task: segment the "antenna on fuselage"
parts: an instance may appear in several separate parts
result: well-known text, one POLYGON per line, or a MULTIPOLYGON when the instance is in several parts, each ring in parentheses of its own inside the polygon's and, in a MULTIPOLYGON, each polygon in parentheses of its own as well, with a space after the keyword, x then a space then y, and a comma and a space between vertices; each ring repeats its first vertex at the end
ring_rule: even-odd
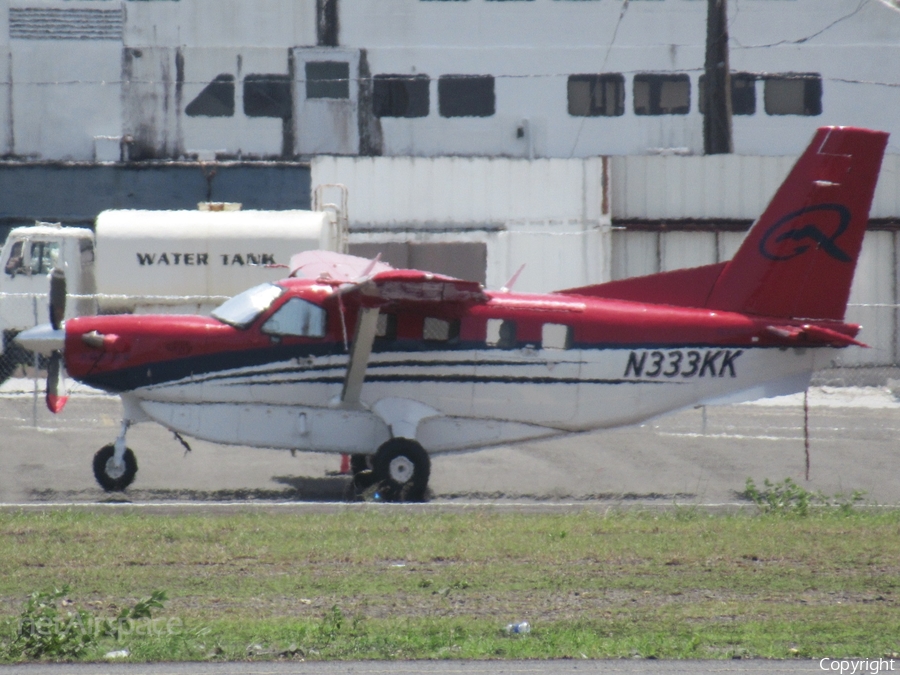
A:
POLYGON ((509 293, 516 282, 518 278, 524 269, 527 263, 523 263, 506 283, 501 287, 500 291, 504 293, 509 293))

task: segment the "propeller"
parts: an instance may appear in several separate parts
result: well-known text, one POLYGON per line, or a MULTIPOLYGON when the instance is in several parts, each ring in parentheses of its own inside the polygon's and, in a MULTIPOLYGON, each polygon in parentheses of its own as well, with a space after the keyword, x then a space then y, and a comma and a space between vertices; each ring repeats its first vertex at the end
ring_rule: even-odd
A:
MULTIPOLYGON (((49 410, 54 413, 59 413, 65 405, 68 399, 65 380, 65 369, 62 350, 55 349, 51 352, 48 367, 48 375, 46 391, 46 403, 49 410)), ((49 314, 51 325, 54 331, 62 330, 65 316, 67 292, 65 274, 63 270, 57 267, 52 270, 50 277, 49 308, 49 314)))

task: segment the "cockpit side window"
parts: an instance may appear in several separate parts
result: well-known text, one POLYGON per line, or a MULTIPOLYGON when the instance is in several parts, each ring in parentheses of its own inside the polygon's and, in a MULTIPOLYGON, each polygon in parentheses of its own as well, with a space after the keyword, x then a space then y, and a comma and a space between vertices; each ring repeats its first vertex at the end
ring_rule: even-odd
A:
POLYGON ((283 288, 275 284, 265 283, 247 290, 240 294, 233 297, 211 312, 211 316, 227 324, 240 328, 246 328, 261 314, 270 307, 275 300, 284 292, 283 288))
POLYGON ((295 336, 319 338, 326 336, 327 316, 325 309, 300 298, 291 298, 274 313, 263 325, 261 329, 263 333, 284 336, 295 336))

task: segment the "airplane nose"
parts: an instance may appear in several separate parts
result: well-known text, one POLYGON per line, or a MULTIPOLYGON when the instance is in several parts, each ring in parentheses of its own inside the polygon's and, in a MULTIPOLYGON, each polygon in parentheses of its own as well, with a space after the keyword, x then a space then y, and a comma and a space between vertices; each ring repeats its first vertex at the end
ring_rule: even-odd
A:
POLYGON ((30 350, 42 355, 50 355, 55 351, 62 351, 65 344, 65 329, 63 324, 59 329, 54 329, 51 324, 42 324, 21 332, 16 336, 15 340, 26 349, 30 350))

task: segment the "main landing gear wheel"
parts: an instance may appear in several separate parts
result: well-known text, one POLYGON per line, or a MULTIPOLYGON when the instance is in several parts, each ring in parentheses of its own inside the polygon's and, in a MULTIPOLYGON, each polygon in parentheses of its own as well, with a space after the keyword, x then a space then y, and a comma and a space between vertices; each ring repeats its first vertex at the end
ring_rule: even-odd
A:
POLYGON ((135 456, 131 449, 126 448, 120 465, 117 466, 114 458, 115 450, 115 444, 109 444, 100 449, 94 456, 93 467, 95 478, 104 490, 108 492, 123 491, 133 482, 138 468, 135 456))
POLYGON ((414 440, 403 438, 394 438, 387 441, 378 448, 374 457, 372 473, 377 487, 379 496, 382 501, 399 502, 420 502, 425 500, 430 472, 430 458, 422 446, 414 440))
POLYGON ((371 455, 361 454, 352 454, 350 457, 350 466, 351 474, 355 476, 367 470, 371 469, 370 459, 371 455))

